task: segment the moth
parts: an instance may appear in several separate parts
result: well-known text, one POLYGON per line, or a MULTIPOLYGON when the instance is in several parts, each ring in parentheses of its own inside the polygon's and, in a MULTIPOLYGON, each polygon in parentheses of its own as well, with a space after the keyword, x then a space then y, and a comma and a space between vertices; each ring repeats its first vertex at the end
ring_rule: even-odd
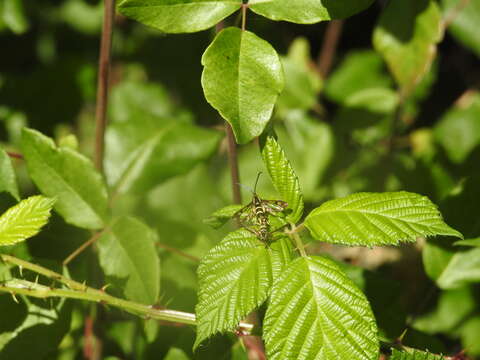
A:
POLYGON ((259 172, 256 179, 253 191, 252 192, 253 194, 251 202, 236 212, 234 215, 238 220, 239 224, 244 228, 252 233, 263 242, 267 243, 271 234, 281 229, 285 226, 281 226, 281 227, 272 231, 271 228, 269 216, 275 216, 280 217, 287 208, 288 207, 288 203, 282 200, 266 200, 259 197, 256 191, 259 178, 262 173, 259 172))

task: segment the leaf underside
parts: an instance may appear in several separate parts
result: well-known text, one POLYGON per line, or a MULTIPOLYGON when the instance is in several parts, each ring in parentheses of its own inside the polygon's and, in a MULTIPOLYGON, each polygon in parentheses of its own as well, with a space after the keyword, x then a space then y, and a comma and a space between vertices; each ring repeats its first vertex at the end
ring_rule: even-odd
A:
POLYGON ((417 350, 410 351, 410 352, 393 349, 392 351, 392 355, 389 360, 442 360, 445 358, 441 355, 437 355, 430 353, 417 350))
POLYGON ((288 208, 293 211, 288 215, 287 218, 291 223, 296 223, 302 216, 304 207, 303 198, 300 188, 299 181, 290 163, 281 147, 273 137, 269 136, 266 140, 265 144, 262 150, 262 154, 266 168, 267 168, 274 186, 282 199, 288 203, 288 208))
POLYGON ((379 347, 376 324, 368 301, 363 294, 343 272, 330 260, 320 257, 302 258, 292 261, 274 283, 264 322, 264 337, 268 358, 272 360, 288 359, 309 360, 313 359, 324 360, 354 359, 359 360, 373 360, 378 358, 379 347))
POLYGON ((317 240, 338 244, 371 246, 378 245, 395 245, 402 241, 415 241, 417 237, 425 236, 440 235, 452 236, 462 238, 462 234, 448 226, 443 220, 436 206, 426 197, 417 194, 406 192, 387 192, 385 193, 358 193, 342 198, 329 201, 312 211, 307 217, 305 221, 306 226, 317 240))

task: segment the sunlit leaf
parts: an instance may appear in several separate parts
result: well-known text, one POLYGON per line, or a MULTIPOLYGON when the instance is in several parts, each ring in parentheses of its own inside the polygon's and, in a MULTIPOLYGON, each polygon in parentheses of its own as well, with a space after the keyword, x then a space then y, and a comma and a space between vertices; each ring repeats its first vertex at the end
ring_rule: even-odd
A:
POLYGON ((37 234, 40 230, 47 222, 50 216, 50 212, 55 200, 41 196, 32 196, 20 202, 16 205, 10 208, 0 216, 0 246, 8 245, 12 245, 25 240, 37 234))
POLYGON ((442 219, 441 215, 436 206, 427 198, 414 193, 402 192, 387 193, 358 193, 342 198, 329 201, 312 211, 305 220, 305 224, 312 234, 317 240, 334 243, 353 245, 365 245, 369 246, 385 244, 395 245, 402 241, 415 241, 418 236, 447 235, 463 238, 461 234, 447 225, 442 219))
POLYGON ((64 217, 65 221, 77 226, 90 229, 97 229, 102 227, 107 216, 107 194, 106 187, 101 176, 95 169, 90 160, 81 154, 67 147, 56 147, 53 141, 39 132, 31 129, 23 129, 22 134, 22 150, 29 174, 42 193, 49 197, 56 198, 55 210, 64 217))
POLYGON ((134 218, 124 217, 115 221, 111 228, 108 228, 98 241, 99 257, 100 263, 106 275, 110 278, 110 282, 117 286, 119 290, 120 288, 128 299, 148 304, 155 304, 158 299, 160 283, 160 271, 159 260, 155 246, 156 236, 154 232, 147 226, 134 218))
POLYGON ((124 15, 132 18, 146 25, 150 26, 167 33, 186 33, 195 32, 207 29, 213 26, 240 8, 242 2, 239 0, 124 0, 119 3, 118 8, 119 12, 124 15))
POLYGON ((395 79, 402 89, 404 94, 409 94, 417 84, 429 70, 436 53, 436 44, 441 40, 443 33, 441 26, 441 14, 437 3, 432 0, 392 0, 386 6, 374 31, 373 40, 374 47, 385 59, 395 79))
POLYGON ((20 199, 18 187, 16 180, 14 171, 11 160, 7 154, 4 150, 0 148, 0 192, 6 192, 13 196, 17 201, 20 199))
POLYGON ((216 333, 234 330, 240 321, 247 315, 262 304, 266 299, 272 286, 273 274, 280 272, 283 266, 283 262, 279 252, 267 246, 261 242, 252 234, 243 228, 231 233, 216 246, 210 250, 202 260, 198 269, 199 281, 199 301, 196 308, 197 322, 197 336, 194 348, 199 346, 202 341, 216 333))
POLYGON ((266 139, 262 149, 262 154, 264 162, 272 180, 274 186, 280 195, 282 200, 286 201, 291 212, 287 216, 287 218, 290 222, 295 223, 300 219, 303 213, 304 204, 303 203, 303 197, 300 188, 298 178, 295 173, 292 166, 286 156, 283 150, 277 142, 272 136, 268 136, 266 139))
POLYGON ((373 3, 373 0, 359 0, 355 1, 341 0, 325 0, 321 1, 309 0, 297 0, 287 4, 282 0, 250 0, 249 3, 251 10, 261 15, 273 20, 283 20, 296 23, 307 24, 334 19, 343 18, 350 16, 365 9, 373 3))
POLYGON ((273 360, 280 359, 290 359, 307 360, 311 359, 334 360, 343 359, 374 360, 378 358, 379 346, 375 321, 367 299, 346 275, 330 260, 320 257, 298 258, 290 263, 280 276, 275 280, 264 322, 264 336, 268 358, 273 360))
POLYGON ((275 102, 283 87, 283 74, 279 56, 271 45, 258 37, 253 33, 233 27, 229 27, 220 32, 202 56, 202 63, 204 67, 202 78, 202 84, 206 99, 231 125, 238 143, 246 143, 262 133, 271 116, 275 102))

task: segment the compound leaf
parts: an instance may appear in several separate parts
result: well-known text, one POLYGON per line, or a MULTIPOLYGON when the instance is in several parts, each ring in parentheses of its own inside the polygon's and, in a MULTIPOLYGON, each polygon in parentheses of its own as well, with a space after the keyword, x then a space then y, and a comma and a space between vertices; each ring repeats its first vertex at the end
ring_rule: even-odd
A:
POLYGON ((436 206, 426 197, 417 194, 405 192, 385 193, 359 193, 326 202, 311 212, 305 220, 305 224, 313 236, 318 240, 333 243, 352 245, 364 245, 369 246, 387 244, 392 245, 397 244, 401 241, 415 241, 417 237, 433 235, 448 235, 463 238, 462 234, 448 226, 443 220, 436 206))
POLYGON ((242 2, 239 0, 124 0, 118 5, 118 9, 121 14, 134 19, 146 25, 150 26, 167 33, 188 33, 195 32, 207 29, 213 26, 240 8, 242 2))
POLYGON ((269 173, 275 188, 281 196, 282 199, 288 203, 288 208, 293 211, 286 217, 290 222, 295 223, 302 217, 304 205, 298 178, 284 152, 278 143, 272 136, 268 136, 262 149, 262 154, 265 165, 269 173))
POLYGON ((309 24, 329 20, 348 17, 365 9, 373 3, 373 0, 358 0, 354 1, 344 0, 325 0, 321 1, 311 0, 298 0, 286 3, 282 0, 250 0, 249 3, 251 10, 260 15, 276 21, 282 20, 296 23, 309 24))
POLYGON ((38 195, 36 196, 32 196, 20 202, 14 206, 8 209, 5 213, 0 216, 0 246, 8 245, 12 245, 25 240, 37 234, 40 230, 47 222, 50 216, 50 212, 55 200, 38 195))
POLYGON ((202 64, 204 68, 202 76, 202 85, 206 99, 231 125, 238 143, 245 143, 262 133, 271 116, 274 105, 278 96, 283 88, 283 74, 279 56, 270 44, 250 32, 231 27, 225 29, 217 35, 202 57, 202 64))
POLYGON ((69 147, 56 147, 53 141, 39 132, 32 129, 23 129, 21 145, 23 154, 26 162, 29 174, 42 193, 49 197, 56 198, 55 210, 64 217, 65 221, 76 226, 91 229, 97 229, 103 227, 107 214, 107 193, 105 184, 100 174, 95 170, 93 165, 89 159, 69 147))
POLYGON ((124 294, 128 299, 148 304, 155 304, 158 299, 160 283, 160 272, 159 259, 155 246, 156 237, 154 232, 146 225, 136 219, 128 217, 122 217, 115 221, 112 227, 106 230, 97 242, 98 244, 100 263, 106 275, 110 278, 110 282, 123 289, 124 294))
POLYGON ((293 359, 304 360, 311 359, 334 360, 342 359, 373 360, 378 358, 379 345, 375 320, 366 297, 340 269, 334 262, 322 257, 303 257, 292 261, 275 281, 271 292, 270 301, 264 321, 264 336, 268 358, 272 360, 283 359, 293 359))
POLYGON ((2 149, 0 149, 0 192, 6 192, 13 196, 17 201, 20 200, 19 192, 15 177, 15 173, 13 168, 12 163, 7 153, 2 149))
POLYGON ((197 322, 197 336, 194 348, 198 347, 201 342, 215 333, 234 330, 240 321, 242 319, 266 300, 272 285, 273 273, 277 274, 282 266, 282 258, 279 251, 275 250, 278 254, 273 254, 274 250, 260 242, 253 234, 244 229, 240 229, 227 235, 219 244, 210 250, 202 260, 198 269, 199 283, 199 301, 196 308, 197 322))

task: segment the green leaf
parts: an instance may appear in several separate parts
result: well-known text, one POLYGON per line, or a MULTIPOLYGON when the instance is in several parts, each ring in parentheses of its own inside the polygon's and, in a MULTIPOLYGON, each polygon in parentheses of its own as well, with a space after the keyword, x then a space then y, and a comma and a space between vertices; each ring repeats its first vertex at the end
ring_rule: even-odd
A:
POLYGON ((272 180, 273 185, 280 195, 282 200, 286 201, 288 203, 288 207, 292 212, 287 215, 287 220, 292 223, 296 223, 302 216, 304 207, 303 198, 300 188, 299 181, 290 163, 281 147, 272 136, 268 136, 266 139, 262 149, 262 154, 264 162, 272 180))
POLYGON ((234 205, 230 205, 222 208, 216 211, 207 218, 203 220, 204 223, 216 229, 219 228, 227 222, 241 209, 242 209, 243 205, 236 204, 234 205))
POLYGON ((447 289, 457 288, 469 283, 480 282, 480 248, 477 247, 470 250, 457 252, 450 258, 447 264, 443 269, 436 280, 437 284, 440 288, 447 289))
POLYGON ((202 84, 206 99, 231 125, 238 143, 246 143, 262 133, 271 116, 274 105, 278 96, 283 88, 283 74, 279 56, 271 45, 254 34, 234 27, 225 29, 217 35, 202 57, 202 64, 204 68, 202 76, 202 84))
POLYGON ((373 0, 358 0, 354 1, 342 0, 325 0, 321 1, 311 0, 297 0, 287 4, 282 0, 249 0, 249 8, 256 13, 263 16, 276 21, 283 20, 296 23, 309 24, 323 21, 348 17, 365 9, 373 3, 373 0))
POLYGON ((107 217, 107 194, 106 187, 101 176, 94 168, 90 160, 81 154, 69 148, 56 147, 51 139, 32 129, 23 129, 22 134, 21 146, 29 174, 41 192, 47 196, 56 198, 55 209, 69 223, 86 229, 97 229, 104 226, 104 222, 107 217))
POLYGON ((477 1, 467 1, 469 2, 459 4, 457 0, 442 0, 442 4, 444 9, 444 16, 447 18, 454 14, 453 22, 448 27, 448 31, 460 42, 472 50, 480 57, 480 39, 478 35, 478 25, 480 22, 480 3, 477 1), (458 6, 461 6, 461 11, 457 10, 458 6))
POLYGON ((441 24, 441 15, 440 10, 436 2, 432 0, 392 0, 386 6, 375 29, 373 36, 373 43, 375 48, 385 59, 395 79, 402 89, 404 95, 409 94, 429 70, 436 54, 436 45, 441 39, 443 35, 441 24))
POLYGON ((20 199, 19 192, 16 180, 15 175, 11 160, 8 155, 4 150, 0 148, 0 192, 6 192, 13 196, 18 202, 20 199))
POLYGON ((122 217, 115 221, 111 228, 108 228, 98 241, 99 257, 100 263, 105 273, 109 278, 110 282, 122 289, 126 298, 147 304, 155 304, 158 299, 160 283, 160 273, 159 258, 155 247, 156 235, 150 228, 141 222, 131 217, 122 217))
POLYGON ((328 78, 325 89, 325 94, 329 99, 341 104, 346 103, 349 98, 357 93, 369 89, 390 88, 392 82, 388 75, 385 71, 382 59, 378 54, 370 50, 368 51, 355 51, 348 54, 342 62, 328 78))
POLYGON ((106 172, 109 178, 109 182, 113 185, 117 193, 124 193, 131 190, 135 192, 143 193, 171 177, 187 173, 196 165, 211 156, 216 149, 222 134, 217 131, 202 128, 194 125, 179 123, 166 126, 159 125, 156 129, 149 126, 135 126, 136 118, 128 122, 112 124, 107 133, 106 172))
POLYGON ((202 260, 198 269, 199 283, 199 300, 196 307, 197 323, 197 336, 194 347, 195 349, 204 340, 218 332, 232 331, 245 316, 258 307, 266 300, 272 285, 273 273, 279 273, 283 266, 283 258, 280 251, 267 247, 252 234, 243 228, 227 235, 219 244, 210 250, 202 260))
POLYGON ((465 246, 480 247, 480 236, 479 238, 462 240, 455 242, 454 245, 459 246, 465 246))
POLYGON ((264 336, 268 358, 272 360, 281 359, 309 359, 336 360, 340 359, 373 360, 378 358, 379 348, 375 320, 367 300, 364 295, 342 271, 330 260, 320 257, 302 257, 291 262, 274 283, 264 321, 264 336))
POLYGON ((417 194, 405 192, 385 193, 359 193, 326 202, 311 212, 305 220, 305 224, 312 234, 318 240, 332 243, 352 245, 364 245, 369 246, 387 244, 392 245, 397 244, 401 241, 415 241, 417 237, 435 235, 448 235, 462 238, 461 234, 447 225, 442 219, 441 215, 437 208, 428 198, 417 194))
POLYGON ((40 230, 47 222, 50 215, 50 211, 55 201, 56 200, 37 195, 38 196, 32 196, 22 201, 10 208, 0 216, 0 246, 12 245, 25 240, 37 234, 40 230))
POLYGON ((413 327, 416 329, 429 334, 443 333, 447 333, 451 331, 455 332, 464 321, 467 318, 475 311, 476 305, 475 297, 472 289, 466 287, 458 289, 442 291, 439 296, 436 307, 433 311, 420 315, 414 320, 413 327))
POLYGON ((394 349, 392 349, 392 355, 389 360, 442 360, 445 358, 441 355, 437 355, 413 349, 408 351, 401 351, 394 349))
POLYGON ((289 48, 288 55, 281 58, 285 76, 285 87, 280 95, 277 105, 280 109, 302 109, 306 110, 312 108, 317 102, 318 95, 322 87, 322 79, 318 72, 310 65, 314 62, 310 57, 310 47, 307 39, 299 37, 293 41, 289 48))
POLYGON ((24 12, 22 0, 3 0, 0 4, 0 28, 4 24, 12 31, 17 34, 22 34, 26 32, 29 28, 29 24, 24 12))
POLYGON ((123 0, 117 7, 119 12, 144 24, 150 26, 167 33, 188 33, 195 32, 207 29, 215 25, 228 16, 240 8, 242 2, 239 0, 123 0))
POLYGON ((472 152, 480 143, 480 93, 474 92, 450 109, 435 126, 434 131, 435 138, 445 150, 447 155, 452 162, 459 164, 465 161, 472 152))

